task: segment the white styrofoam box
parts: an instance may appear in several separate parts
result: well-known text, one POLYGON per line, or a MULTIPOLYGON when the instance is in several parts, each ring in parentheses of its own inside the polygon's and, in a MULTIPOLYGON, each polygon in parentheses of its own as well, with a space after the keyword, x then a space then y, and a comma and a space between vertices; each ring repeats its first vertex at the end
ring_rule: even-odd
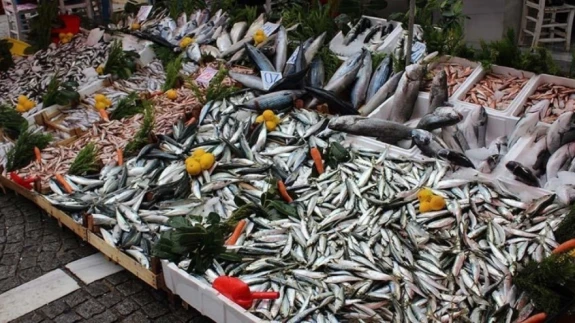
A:
MULTIPOLYGON (((489 147, 490 143, 496 139, 502 136, 508 136, 512 133, 519 118, 501 115, 487 114, 486 137, 486 146, 489 147)), ((468 103, 458 102, 454 106, 464 115, 463 123, 469 113, 473 110, 479 108, 479 106, 468 103)))
POLYGON ((148 65, 153 61, 156 56, 154 51, 150 44, 146 44, 144 48, 139 51, 138 50, 139 58, 137 59, 137 63, 141 66, 144 67, 148 65))
MULTIPOLYGON (((433 62, 428 65, 428 70, 432 70, 438 65, 444 63, 455 63, 464 67, 470 67, 474 69, 464 82, 460 84, 458 88, 454 91, 451 97, 450 96, 448 102, 453 102, 455 98, 461 96, 461 91, 466 88, 467 83, 474 79, 475 75, 481 72, 481 64, 463 58, 452 56, 446 55, 441 57, 437 60, 433 62)), ((421 92, 421 94, 428 98, 429 96, 429 92, 421 92)))
POLYGON ((187 273, 187 272, 177 267, 177 265, 166 260, 162 260, 162 271, 166 286, 171 292, 179 296, 184 301, 204 315, 209 317, 216 322, 227 322, 242 323, 261 322, 261 320, 243 308, 233 302, 204 282, 187 273))
MULTIPOLYGON (((333 37, 329 44, 330 50, 337 55, 340 59, 344 60, 348 57, 356 53, 364 47, 363 41, 366 35, 365 32, 360 35, 352 42, 348 46, 344 46, 342 43, 345 36, 341 31, 333 37)), ((361 16, 370 20, 373 26, 380 23, 391 23, 394 27, 391 33, 387 35, 382 44, 378 47, 377 51, 380 52, 387 48, 387 44, 396 43, 394 40, 398 38, 402 33, 401 23, 394 21, 390 21, 381 18, 369 16, 361 16)), ((384 52, 389 53, 389 50, 384 52)))
POLYGON ((460 91, 458 91, 457 96, 453 96, 454 102, 460 102, 475 106, 479 106, 479 105, 467 102, 465 102, 465 95, 480 81, 489 73, 516 76, 524 76, 530 79, 520 91, 506 109, 500 110, 485 107, 487 112, 490 114, 503 115, 511 115, 511 111, 515 101, 519 100, 528 89, 530 88, 536 77, 534 73, 497 65, 493 65, 489 70, 480 66, 478 71, 471 76, 465 84, 465 86, 460 87, 460 91))
MULTIPOLYGON (((513 102, 514 103, 512 108, 511 115, 518 117, 522 117, 525 110, 525 105, 527 102, 529 96, 533 95, 539 86, 546 83, 550 83, 564 86, 569 87, 575 89, 575 80, 573 79, 561 77, 545 74, 541 74, 534 78, 527 88, 522 92, 522 96, 513 102)), ((550 125, 550 124, 543 122, 539 123, 545 125, 550 125)))
MULTIPOLYGON (((418 95, 411 118, 405 125, 415 127, 419 119, 425 115, 428 107, 429 97, 424 95, 420 92, 418 95)), ((393 105, 393 100, 394 96, 391 96, 381 105, 368 115, 369 118, 374 118, 386 120, 389 120, 392 111, 393 105)), ((399 146, 394 146, 398 149, 402 149, 412 156, 418 155, 420 152, 418 148, 414 146, 410 148, 402 147, 402 143, 399 143, 399 146)))

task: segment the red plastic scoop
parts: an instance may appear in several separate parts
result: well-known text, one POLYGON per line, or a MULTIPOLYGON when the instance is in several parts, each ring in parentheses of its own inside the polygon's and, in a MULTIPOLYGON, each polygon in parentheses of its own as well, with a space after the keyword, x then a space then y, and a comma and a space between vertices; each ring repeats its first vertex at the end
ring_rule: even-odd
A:
POLYGON ((237 304, 246 309, 251 308, 254 299, 279 299, 279 292, 251 292, 248 285, 239 279, 234 277, 224 276, 220 276, 213 281, 212 287, 228 298, 235 302, 237 304))
POLYGON ((33 184, 36 179, 37 178, 23 178, 18 175, 14 172, 10 172, 9 174, 12 181, 13 181, 19 185, 24 187, 25 188, 30 190, 33 188, 33 184))

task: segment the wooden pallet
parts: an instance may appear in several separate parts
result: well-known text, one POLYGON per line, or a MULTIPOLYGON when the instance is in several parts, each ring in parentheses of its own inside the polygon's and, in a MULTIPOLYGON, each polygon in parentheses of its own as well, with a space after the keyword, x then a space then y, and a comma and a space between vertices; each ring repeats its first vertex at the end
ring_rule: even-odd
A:
POLYGON ((158 289, 158 282, 160 274, 155 274, 150 270, 145 268, 134 259, 113 246, 110 245, 97 235, 95 233, 88 231, 87 233, 88 237, 87 242, 97 249, 108 258, 112 261, 123 267, 155 289, 158 289))
MULTIPOLYGON (((109 260, 114 262, 130 272, 155 289, 162 288, 163 282, 161 271, 161 265, 158 259, 152 258, 151 264, 152 270, 145 268, 134 259, 115 247, 108 244, 99 236, 95 233, 88 230, 88 225, 87 220, 82 224, 76 222, 68 215, 64 212, 56 208, 41 195, 35 191, 29 190, 19 185, 7 178, 0 175, 0 185, 5 188, 9 189, 31 201, 48 214, 57 220, 60 226, 65 226, 81 238, 105 255, 109 260)), ((90 228, 95 228, 91 224, 90 228)))

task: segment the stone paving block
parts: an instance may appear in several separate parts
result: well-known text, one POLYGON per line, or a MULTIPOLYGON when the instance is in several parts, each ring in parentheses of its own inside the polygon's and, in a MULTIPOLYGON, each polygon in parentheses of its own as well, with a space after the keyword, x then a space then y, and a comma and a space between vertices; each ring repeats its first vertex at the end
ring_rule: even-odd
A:
POLYGON ((132 296, 132 299, 141 306, 143 306, 152 302, 156 301, 156 299, 147 291, 143 291, 139 293, 132 296))
POLYGON ((103 312, 106 308, 101 304, 95 300, 91 299, 87 301, 78 306, 75 311, 84 318, 87 319, 95 315, 103 312))
POLYGON ((117 285, 124 282, 128 281, 130 278, 131 274, 128 273, 124 271, 125 272, 120 272, 110 276, 105 279, 105 280, 109 282, 113 285, 117 285))
POLYGON ((116 291, 114 291, 109 293, 105 294, 98 298, 98 301, 107 308, 110 308, 120 302, 123 298, 123 296, 119 293, 116 291))
MULTIPOLYGON (((22 270, 30 268, 36 266, 37 260, 36 262, 36 257, 21 257, 18 264, 18 270, 22 270)), ((24 253, 22 254, 26 255, 28 254, 24 253)))
POLYGON ((57 323, 73 323, 82 320, 82 317, 72 311, 66 313, 64 313, 55 318, 54 317, 54 322, 57 323))
POLYGON ((135 281, 132 280, 124 283, 120 285, 116 286, 117 289, 122 295, 127 296, 137 293, 143 289, 142 283, 135 281))
POLYGON ((151 321, 141 312, 139 311, 134 313, 122 321, 124 323, 146 323, 151 321))
POLYGON ((8 265, 6 266, 0 266, 0 280, 3 279, 7 278, 12 277, 15 275, 16 271, 16 265, 8 265))
POLYGON ((139 307, 136 303, 129 299, 124 299, 123 301, 118 304, 114 307, 115 310, 122 315, 126 316, 139 309, 139 307))
POLYGON ((61 314, 68 309, 68 307, 66 303, 61 299, 56 301, 55 301, 45 306, 40 309, 48 318, 52 319, 56 317, 61 314))
POLYGON ((110 323, 115 322, 118 318, 118 316, 114 314, 111 310, 106 310, 106 311, 102 313, 95 316, 86 322, 91 323, 110 323))
POLYGON ((142 307, 143 312, 150 318, 157 318, 168 313, 170 311, 169 310, 166 304, 162 304, 158 302, 154 302, 142 307))
POLYGON ((68 306, 72 307, 72 308, 82 303, 90 298, 90 296, 87 292, 82 289, 80 289, 65 297, 64 300, 68 306))
POLYGON ((13 321, 13 323, 37 323, 42 321, 45 319, 44 315, 41 314, 37 312, 31 312, 13 321))
POLYGON ((100 281, 97 281, 87 286, 87 290, 93 297, 97 297, 106 293, 110 293, 110 289, 104 282, 100 281))

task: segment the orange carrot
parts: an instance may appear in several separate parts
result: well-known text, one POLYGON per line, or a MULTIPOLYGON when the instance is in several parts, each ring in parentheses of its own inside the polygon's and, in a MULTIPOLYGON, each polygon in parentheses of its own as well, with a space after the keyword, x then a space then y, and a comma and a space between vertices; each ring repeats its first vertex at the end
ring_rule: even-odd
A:
POLYGON ((280 194, 285 201, 289 203, 293 202, 293 200, 289 194, 288 195, 287 189, 283 181, 279 180, 277 184, 278 184, 278 189, 280 194))
POLYGON ((56 174, 55 176, 57 181, 61 184, 65 191, 69 194, 71 194, 73 191, 72 187, 70 185, 64 178, 61 174, 56 174))
POLYGON ((41 162, 42 158, 41 156, 41 152, 39 148, 38 147, 34 147, 34 151, 36 160, 37 162, 41 162))
POLYGON ((106 110, 104 109, 99 109, 99 113, 101 117, 103 120, 108 122, 109 120, 109 116, 106 110))
POLYGON ((575 248, 575 239, 571 239, 561 244, 552 251, 553 254, 556 254, 571 250, 575 248))
POLYGON ((323 174, 324 172, 324 167, 321 154, 317 147, 313 147, 310 151, 310 154, 313 160, 317 170, 319 174, 323 174))
POLYGON ((185 125, 188 126, 196 122, 196 118, 194 117, 191 118, 187 121, 185 125))
POLYGON ((122 149, 117 149, 117 162, 119 166, 123 165, 123 153, 122 149))
POLYGON ((232 234, 228 240, 226 241, 225 245, 235 245, 243 230, 246 225, 246 220, 243 219, 239 221, 234 230, 232 234))
POLYGON ((539 313, 537 314, 532 316, 521 322, 522 323, 541 323, 545 321, 546 319, 546 314, 544 313, 539 313))

